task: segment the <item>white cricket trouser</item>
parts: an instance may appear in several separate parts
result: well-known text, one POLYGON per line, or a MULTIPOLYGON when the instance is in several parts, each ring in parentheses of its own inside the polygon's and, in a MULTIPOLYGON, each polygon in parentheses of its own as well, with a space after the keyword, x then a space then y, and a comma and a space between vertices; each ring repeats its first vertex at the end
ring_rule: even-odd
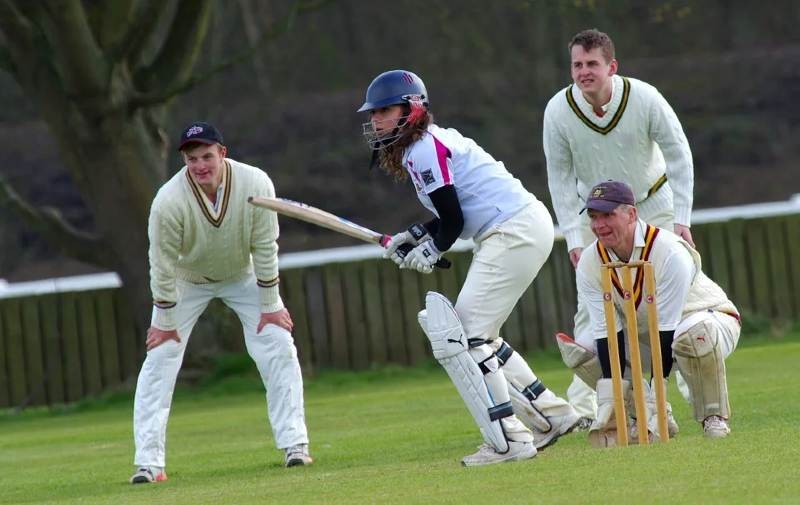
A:
MULTIPOLYGON (((638 214, 646 223, 672 231, 674 225, 673 192, 667 183, 653 195, 637 205, 638 214)), ((594 419, 597 411, 597 397, 594 389, 594 385, 588 386, 575 374, 571 383, 567 390, 567 399, 580 416, 594 419)), ((578 342, 592 342, 590 319, 588 311, 582 303, 578 300, 576 313, 574 319, 574 333, 573 338, 578 342)), ((583 213, 581 230, 583 238, 583 247, 589 246, 596 238, 589 227, 588 215, 583 213)), ((677 380, 682 393, 688 394, 688 389, 679 376, 677 380)))
POLYGON ((458 296, 455 308, 468 339, 479 338, 490 341, 499 337, 499 331, 520 298, 546 261, 553 247, 554 234, 552 218, 544 205, 537 201, 522 210, 505 222, 496 225, 476 239, 473 257, 465 282, 458 296))
POLYGON ((134 464, 138 466, 152 466, 165 467, 166 428, 176 379, 191 332, 199 317, 212 299, 219 298, 236 313, 242 323, 247 351, 255 362, 267 392, 268 415, 277 447, 282 449, 297 444, 308 443, 304 414, 302 376, 293 340, 289 332, 275 325, 267 325, 260 334, 256 332, 260 317, 260 300, 255 276, 251 274, 239 280, 205 284, 194 284, 178 281, 179 300, 175 310, 177 329, 181 342, 169 340, 148 352, 138 378, 134 406, 134 439, 136 448, 134 464))

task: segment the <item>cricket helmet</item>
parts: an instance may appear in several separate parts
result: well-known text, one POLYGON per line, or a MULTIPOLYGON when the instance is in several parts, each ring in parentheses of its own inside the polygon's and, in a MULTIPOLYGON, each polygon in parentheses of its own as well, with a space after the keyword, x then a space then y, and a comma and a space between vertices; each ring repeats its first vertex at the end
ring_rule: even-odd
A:
POLYGON ((412 104, 417 103, 427 107, 429 103, 426 89, 422 80, 415 73, 405 70, 392 70, 383 73, 376 77, 367 88, 365 102, 357 111, 362 112, 399 104, 412 104))
POLYGON ((358 112, 372 111, 376 109, 397 105, 406 105, 406 112, 391 131, 377 130, 372 120, 363 124, 363 134, 369 146, 374 150, 378 150, 388 147, 399 140, 404 130, 418 122, 425 117, 429 105, 425 86, 421 79, 414 73, 406 70, 391 70, 381 74, 374 79, 367 89, 365 102, 358 110, 358 112))

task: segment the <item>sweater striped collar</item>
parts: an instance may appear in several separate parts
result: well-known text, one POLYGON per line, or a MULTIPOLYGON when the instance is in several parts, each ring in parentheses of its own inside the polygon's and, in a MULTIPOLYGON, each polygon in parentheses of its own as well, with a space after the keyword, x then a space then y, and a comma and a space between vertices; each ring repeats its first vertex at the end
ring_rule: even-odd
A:
POLYGON ((614 129, 620 121, 626 109, 630 93, 630 83, 627 78, 619 76, 614 76, 614 95, 609 106, 609 112, 613 112, 613 114, 608 122, 605 126, 599 126, 610 116, 607 114, 602 118, 591 117, 583 112, 581 105, 591 108, 574 85, 570 85, 565 92, 567 103, 575 114, 586 126, 599 133, 605 135, 614 129), (621 94, 618 93, 618 77, 621 82, 622 86, 621 94), (582 101, 580 105, 573 94, 579 94, 578 99, 582 101), (617 104, 617 96, 620 97, 617 104), (595 123, 595 119, 600 120, 595 123))
POLYGON ((229 162, 226 159, 221 182, 224 189, 222 196, 222 201, 215 206, 206 195, 200 186, 194 180, 187 169, 185 174, 190 187, 197 203, 208 221, 215 227, 219 228, 226 214, 229 204, 232 185, 232 170, 229 162))
MULTIPOLYGON (((640 221, 640 224, 644 224, 644 232, 642 237, 638 224, 635 239, 635 249, 640 249, 640 255, 639 260, 648 261, 650 257, 656 238, 659 232, 659 228, 649 225, 647 225, 640 221)), ((639 306, 642 299, 643 286, 644 280, 644 269, 640 267, 636 267, 636 276, 633 285, 633 291, 632 296, 635 302, 635 308, 639 306)), ((625 300, 625 293, 620 279, 615 269, 611 269, 612 284, 620 296, 625 300)), ((603 264, 614 261, 609 252, 598 240, 597 243, 597 251, 603 264)))

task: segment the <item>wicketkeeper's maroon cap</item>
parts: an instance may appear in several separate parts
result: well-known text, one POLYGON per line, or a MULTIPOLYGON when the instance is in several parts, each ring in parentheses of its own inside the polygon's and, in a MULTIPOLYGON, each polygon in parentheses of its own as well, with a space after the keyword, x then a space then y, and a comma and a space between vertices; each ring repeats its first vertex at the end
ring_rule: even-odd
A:
POLYGON ((201 122, 195 122, 184 129, 181 135, 178 145, 178 151, 181 151, 185 145, 193 143, 199 143, 211 145, 218 144, 224 144, 222 136, 218 129, 209 123, 201 122))
POLYGON ((623 182, 610 180, 598 184, 592 188, 587 199, 584 208, 579 212, 581 213, 587 210, 593 210, 606 213, 613 211, 618 206, 622 204, 635 205, 635 199, 631 187, 627 184, 623 182))

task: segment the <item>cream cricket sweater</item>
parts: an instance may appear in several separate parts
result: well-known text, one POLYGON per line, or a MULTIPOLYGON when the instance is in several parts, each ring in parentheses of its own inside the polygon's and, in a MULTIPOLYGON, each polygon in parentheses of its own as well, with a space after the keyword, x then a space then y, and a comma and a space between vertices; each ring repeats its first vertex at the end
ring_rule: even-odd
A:
POLYGON ((544 112, 543 145, 547 163, 548 184, 557 220, 567 241, 568 250, 582 246, 580 210, 589 191, 596 184, 610 179, 623 181, 631 185, 638 202, 646 199, 649 190, 664 173, 674 194, 675 222, 689 226, 690 222, 693 194, 693 162, 689 145, 676 114, 656 88, 640 80, 614 75, 611 100, 603 117, 597 117, 577 86, 569 86, 556 94, 549 102, 544 112))
POLYGON ((274 312, 284 307, 278 291, 277 239, 279 232, 276 212, 247 204, 248 196, 275 196, 274 186, 266 173, 257 168, 226 158, 226 166, 223 171, 222 190, 215 207, 201 189, 191 178, 185 166, 158 191, 151 207, 148 230, 149 239, 150 283, 156 311, 154 326, 166 330, 175 329, 174 313, 180 301, 176 286, 177 278, 195 284, 239 279, 254 271, 260 288, 262 312, 274 312))

